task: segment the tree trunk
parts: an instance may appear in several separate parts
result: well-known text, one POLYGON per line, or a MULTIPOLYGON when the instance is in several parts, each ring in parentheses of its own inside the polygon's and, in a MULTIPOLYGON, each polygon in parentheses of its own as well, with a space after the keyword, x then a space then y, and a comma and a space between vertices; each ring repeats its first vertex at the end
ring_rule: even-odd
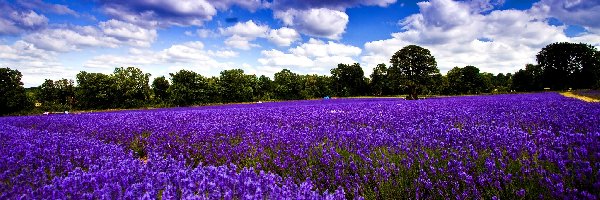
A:
POLYGON ((414 86, 409 89, 410 92, 407 99, 410 100, 417 100, 418 98, 418 96, 416 86, 415 88, 414 86))

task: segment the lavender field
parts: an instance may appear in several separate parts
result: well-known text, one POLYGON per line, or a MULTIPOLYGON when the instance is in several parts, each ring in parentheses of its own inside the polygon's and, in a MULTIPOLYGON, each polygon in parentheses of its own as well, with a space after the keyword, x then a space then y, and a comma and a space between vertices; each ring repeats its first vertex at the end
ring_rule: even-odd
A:
POLYGON ((414 101, 398 99, 340 99, 147 110, 0 118, 0 199, 162 199, 339 199, 350 198, 383 199, 399 198, 434 199, 446 198, 453 199, 479 198, 492 199, 599 199, 600 192, 600 103, 588 103, 553 93, 437 98, 414 101))

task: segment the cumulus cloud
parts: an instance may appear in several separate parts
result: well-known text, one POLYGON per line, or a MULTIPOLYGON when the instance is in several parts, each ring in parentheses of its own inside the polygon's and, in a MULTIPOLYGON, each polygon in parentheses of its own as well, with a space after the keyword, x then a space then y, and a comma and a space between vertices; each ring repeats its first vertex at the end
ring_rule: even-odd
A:
POLYGON ((580 25, 585 27, 589 30, 594 31, 597 33, 600 33, 600 13, 600 1, 594 0, 542 0, 539 2, 534 4, 534 9, 548 16, 556 18, 565 23, 569 24, 573 24, 580 25))
POLYGON ((470 0, 469 4, 470 6, 474 11, 481 12, 489 11, 495 8, 495 7, 503 5, 505 2, 505 0, 470 0))
POLYGON ((267 25, 258 24, 251 20, 244 22, 239 22, 232 26, 225 28, 221 28, 220 31, 221 35, 229 36, 224 42, 227 46, 244 50, 248 50, 254 47, 259 47, 259 45, 251 42, 259 38, 265 38, 272 43, 278 46, 289 46, 293 42, 299 39, 300 37, 299 33, 295 30, 290 28, 284 27, 277 29, 272 29, 267 25))
POLYGON ((230 47, 244 50, 248 50, 253 47, 259 47, 259 45, 250 42, 259 37, 265 37, 269 29, 268 25, 260 25, 251 20, 244 22, 239 22, 234 25, 220 30, 221 34, 231 36, 225 40, 225 44, 230 47))
POLYGON ((0 66, 7 67, 18 70, 23 74, 22 81, 26 87, 38 86, 46 79, 58 79, 66 77, 74 77, 74 70, 63 66, 56 58, 57 53, 37 48, 34 45, 18 39, 13 45, 0 45, 0 66))
POLYGON ((253 47, 260 47, 260 45, 249 42, 253 40, 255 39, 253 39, 242 37, 238 35, 233 35, 225 40, 224 42, 226 46, 230 47, 244 50, 248 50, 252 48, 253 47))
POLYGON ((316 9, 302 10, 290 9, 288 10, 275 12, 275 18, 279 19, 287 26, 292 27, 300 32, 311 36, 322 37, 332 39, 340 39, 346 28, 349 18, 347 14, 341 11, 324 8, 314 8, 316 9))
POLYGON ((417 44, 429 49, 436 58, 440 71, 445 72, 455 66, 474 65, 486 72, 499 73, 514 72, 528 63, 535 63, 535 56, 540 49, 553 42, 581 40, 585 39, 598 41, 598 37, 592 37, 585 34, 576 38, 569 38, 564 34, 565 26, 556 26, 550 25, 545 18, 541 17, 534 8, 522 11, 518 10, 495 10, 488 13, 481 13, 478 9, 471 6, 469 2, 446 0, 431 0, 427 2, 422 2, 418 4, 420 12, 412 15, 400 21, 401 31, 391 34, 392 38, 368 42, 364 46, 365 52, 360 59, 367 68, 372 68, 378 63, 388 63, 391 55, 406 45, 417 44))
POLYGON ((155 41, 157 37, 157 33, 155 29, 149 29, 143 28, 133 24, 112 19, 105 22, 101 22, 99 25, 100 28, 105 35, 109 37, 113 37, 117 39, 133 46, 143 47, 147 47, 151 45, 155 41))
POLYGON ((197 36, 199 36, 201 38, 206 38, 216 36, 216 33, 213 31, 209 29, 198 29, 196 32, 197 36))
POLYGON ((269 41, 278 46, 290 46, 292 43, 300 38, 300 34, 295 30, 290 28, 284 27, 283 27, 279 29, 273 29, 269 31, 268 38, 269 41))
POLYGON ((228 51, 219 51, 205 50, 203 42, 197 41, 173 45, 168 48, 158 51, 132 49, 128 55, 104 55, 96 56, 84 63, 84 67, 98 69, 112 69, 119 66, 134 66, 139 67, 148 72, 154 75, 166 75, 171 72, 174 72, 180 69, 186 69, 200 72, 204 75, 217 74, 220 70, 230 68, 234 64, 227 62, 220 62, 212 57, 229 58, 236 57, 238 52, 228 51))
POLYGON ((326 8, 338 10, 343 10, 347 8, 361 6, 376 6, 385 7, 396 2, 396 0, 329 0, 325 1, 319 0, 305 0, 301 1, 293 0, 275 0, 268 6, 277 10, 298 9, 302 10, 316 8, 326 8))
POLYGON ((18 10, 14 8, 10 5, 0 2, 0 10, 3 10, 0 14, 0 35, 14 35, 19 34, 26 31, 32 31, 41 29, 45 27, 48 23, 48 19, 43 15, 39 14, 32 10, 18 10))
POLYGON ((235 35, 246 38, 254 39, 258 37, 264 37, 267 32, 270 28, 266 25, 261 25, 257 24, 252 20, 248 20, 250 21, 243 22, 239 22, 234 25, 221 30, 221 33, 225 35, 235 35))
POLYGON ((64 5, 58 4, 53 4, 44 2, 41 0, 18 0, 17 3, 25 8, 36 10, 43 12, 48 12, 65 15, 66 14, 75 16, 79 16, 79 14, 73 10, 64 5))
POLYGON ((170 25, 187 26, 194 25, 199 26, 203 24, 203 22, 211 20, 212 18, 217 12, 216 8, 208 2, 204 0, 188 1, 168 0, 164 1, 146 0, 132 0, 128 1, 110 0, 103 0, 99 1, 103 6, 104 12, 111 16, 120 20, 144 26, 172 26, 170 25))
POLYGON ((360 55, 362 50, 360 48, 349 45, 347 45, 330 41, 326 43, 322 41, 311 38, 308 42, 294 48, 290 48, 290 52, 296 55, 299 55, 311 57, 327 57, 336 56, 351 57, 360 55))
POLYGON ((157 34, 155 29, 148 29, 129 23, 111 19, 100 23, 99 27, 93 26, 71 26, 47 29, 26 35, 23 39, 39 48, 52 51, 64 52, 80 50, 84 48, 95 47, 104 47, 115 48, 123 45, 127 45, 137 47, 148 47, 156 40, 157 34))
POLYGON ((118 39, 107 37, 103 37, 101 32, 97 28, 90 26, 83 26, 81 27, 48 29, 24 36, 23 39, 39 48, 52 51, 65 52, 79 50, 86 47, 110 47, 114 48, 118 47, 118 39))
POLYGON ((361 54, 361 49, 357 47, 334 42, 330 41, 326 43, 316 39, 311 38, 308 42, 289 49, 287 53, 275 49, 269 50, 265 50, 261 52, 262 57, 257 60, 262 66, 259 68, 272 69, 292 68, 299 73, 305 73, 328 74, 330 69, 336 66, 340 63, 347 63, 349 64, 358 62, 353 58, 361 54))
POLYGON ((263 1, 259 0, 209 0, 210 3, 216 8, 222 10, 226 10, 235 5, 249 10, 254 11, 265 6, 268 3, 263 3, 263 1))

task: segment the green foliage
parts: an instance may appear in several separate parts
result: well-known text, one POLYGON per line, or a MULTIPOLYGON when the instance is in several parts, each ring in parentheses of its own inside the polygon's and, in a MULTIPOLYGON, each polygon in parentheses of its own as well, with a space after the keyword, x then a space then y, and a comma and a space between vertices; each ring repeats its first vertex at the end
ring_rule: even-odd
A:
POLYGON ((164 76, 160 76, 155 78, 152 83, 152 90, 154 93, 154 97, 157 102, 167 102, 170 97, 170 95, 168 92, 169 86, 170 88, 170 84, 168 81, 164 76))
POLYGON ((46 79, 44 83, 41 85, 37 91, 36 97, 36 101, 42 103, 42 107, 41 107, 43 111, 66 111, 71 110, 75 102, 75 89, 74 82, 71 80, 63 79, 55 81, 50 80, 46 79))
POLYGON ((388 75, 388 69, 384 63, 381 63, 376 66, 373 70, 372 74, 370 75, 371 81, 369 85, 369 87, 371 94, 377 96, 386 95, 390 94, 389 82, 388 75))
POLYGON ((326 96, 330 96, 334 93, 330 87, 332 81, 330 77, 326 76, 314 75, 303 75, 305 76, 301 76, 301 79, 303 84, 303 88, 301 92, 302 99, 322 98, 326 96))
POLYGON ((577 44, 575 43, 562 42, 551 44, 543 48, 536 56, 538 63, 543 73, 543 87, 548 87, 554 90, 563 90, 569 88, 576 88, 580 89, 597 87, 598 81, 600 78, 600 54, 594 46, 581 43, 577 44))
POLYGON ((351 65, 339 63, 337 68, 331 69, 331 78, 333 82, 335 92, 339 96, 358 96, 366 94, 366 87, 367 85, 364 79, 364 73, 359 63, 355 63, 351 65))
POLYGON ((113 78, 115 82, 114 86, 115 98, 115 106, 121 108, 131 108, 140 107, 144 105, 150 99, 150 95, 151 91, 149 85, 149 81, 150 73, 144 73, 138 68, 133 67, 129 67, 125 68, 122 67, 114 69, 113 78))
POLYGON ((233 69, 231 70, 225 70, 220 73, 219 81, 220 85, 220 93, 222 98, 222 102, 226 103, 233 102, 249 102, 253 100, 254 87, 255 87, 257 79, 255 75, 246 75, 243 70, 239 69, 233 69))
POLYGON ((543 89, 542 85, 543 77, 543 72, 541 66, 531 64, 527 64, 525 69, 521 69, 515 73, 512 83, 512 88, 515 90, 520 92, 539 91, 543 89))
POLYGON ((13 70, 9 68, 0 68, 0 115, 5 115, 13 113, 18 112, 31 107, 31 103, 27 97, 25 89, 21 81, 22 75, 18 70, 13 70))
POLYGON ((192 71, 182 70, 174 74, 170 72, 171 80, 172 84, 168 91, 172 96, 171 100, 174 105, 181 106, 186 106, 205 103, 209 103, 210 98, 209 93, 210 95, 209 84, 208 79, 197 73, 192 71))
POLYGON ((416 45, 409 45, 396 52, 390 60, 391 66, 389 70, 390 78, 394 80, 392 87, 395 88, 406 88, 409 94, 408 99, 418 99, 419 91, 423 89, 423 87, 430 86, 433 81, 433 77, 440 73, 435 59, 431 54, 429 50, 416 45))
POLYGON ((274 87, 275 89, 274 83, 270 78, 264 75, 261 75, 256 82, 255 99, 260 100, 269 100, 273 98, 274 98, 274 87))
POLYGON ((283 69, 282 71, 275 73, 274 77, 274 83, 275 87, 274 92, 276 98, 284 100, 301 99, 300 91, 302 90, 301 78, 298 74, 294 73, 287 69, 283 69))
POLYGON ((82 71, 76 75, 77 79, 78 86, 76 90, 76 97, 78 101, 78 107, 85 109, 102 109, 113 108, 115 104, 114 102, 115 96, 115 82, 114 78, 109 75, 104 74, 100 73, 90 73, 82 71))
POLYGON ((487 90, 489 90, 489 86, 493 77, 489 77, 490 74, 485 77, 485 74, 480 74, 478 68, 473 66, 467 66, 463 68, 455 67, 449 71, 447 75, 450 89, 449 88, 450 94, 478 94, 487 90))

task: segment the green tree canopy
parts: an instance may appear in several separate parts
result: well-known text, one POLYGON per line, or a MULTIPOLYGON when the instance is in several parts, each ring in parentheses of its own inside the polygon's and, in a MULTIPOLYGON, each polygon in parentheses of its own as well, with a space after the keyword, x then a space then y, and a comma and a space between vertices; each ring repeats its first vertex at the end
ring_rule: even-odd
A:
POLYGON ((113 77, 105 74, 99 73, 90 73, 82 71, 76 75, 78 86, 76 90, 76 95, 78 102, 79 107, 86 109, 100 109, 113 108, 115 105, 114 100, 116 99, 115 94, 115 81, 113 77))
POLYGON ((222 97, 222 101, 226 103, 231 102, 249 102, 253 100, 254 86, 255 86, 256 78, 254 75, 246 75, 242 69, 234 69, 230 70, 225 70, 220 73, 219 82, 220 80, 220 93, 222 97))
POLYGON ((364 79, 364 72, 360 64, 356 63, 351 65, 347 64, 343 64, 339 63, 337 67, 331 70, 331 77, 334 84, 334 89, 338 96, 357 96, 365 94, 365 90, 367 85, 364 79))
POLYGON ((139 107, 145 104, 149 100, 151 91, 149 85, 149 81, 150 73, 143 73, 139 68, 131 67, 125 68, 121 67, 119 68, 115 68, 113 75, 115 82, 115 88, 116 106, 124 108, 128 108, 139 107))
POLYGON ((300 77, 298 74, 294 73, 287 69, 283 69, 283 70, 274 74, 274 83, 275 87, 274 92, 277 99, 289 100, 294 99, 301 99, 301 94, 302 86, 300 77))
POLYGON ((259 100, 268 100, 274 98, 273 89, 274 91, 274 84, 272 80, 268 77, 264 75, 261 75, 258 79, 258 80, 256 84, 255 97, 259 100))
POLYGON ((543 77, 543 72, 541 66, 531 64, 527 64, 525 69, 521 69, 517 71, 512 79, 512 89, 521 92, 538 91, 543 89, 542 85, 543 77))
POLYGON ((185 106, 210 102, 210 92, 208 89, 208 79, 197 73, 192 71, 184 70, 180 70, 174 74, 170 73, 172 86, 168 90, 171 95, 171 98, 174 104, 180 106, 185 106))
POLYGON ((159 102, 167 102, 170 96, 169 97, 168 88, 170 87, 170 83, 169 82, 164 76, 160 76, 155 78, 152 83, 152 89, 154 93, 155 99, 159 102))
POLYGON ((27 108, 31 106, 26 94, 25 89, 21 81, 22 75, 18 70, 13 70, 9 68, 0 68, 0 115, 4 115, 20 111, 27 108))
POLYGON ((536 56, 538 63, 543 71, 543 87, 548 87, 559 90, 569 88, 591 88, 600 86, 599 84, 600 72, 600 53, 591 45, 580 43, 578 44, 574 43, 562 42, 560 43, 553 43, 543 48, 536 56))
POLYGON ((44 109, 47 110, 62 111, 71 109, 74 103, 75 99, 75 88, 73 80, 62 79, 55 81, 46 79, 44 83, 40 85, 39 89, 37 93, 37 100, 42 103, 44 109))
POLYGON ((405 86, 409 94, 408 99, 418 99, 419 90, 427 86, 431 86, 433 81, 433 77, 440 73, 435 59, 431 54, 429 50, 416 45, 409 45, 396 52, 389 61, 392 65, 391 70, 395 71, 395 77, 401 85, 405 86))
POLYGON ((373 70, 372 74, 370 75, 371 81, 369 85, 369 89, 371 90, 371 94, 378 96, 385 95, 389 94, 388 77, 388 69, 384 63, 381 63, 376 66, 373 70))
POLYGON ((302 81, 303 85, 303 88, 301 92, 302 98, 306 99, 317 98, 322 98, 326 96, 331 96, 333 92, 330 87, 331 83, 331 78, 327 76, 323 76, 314 74, 312 75, 305 75, 301 76, 302 81))

